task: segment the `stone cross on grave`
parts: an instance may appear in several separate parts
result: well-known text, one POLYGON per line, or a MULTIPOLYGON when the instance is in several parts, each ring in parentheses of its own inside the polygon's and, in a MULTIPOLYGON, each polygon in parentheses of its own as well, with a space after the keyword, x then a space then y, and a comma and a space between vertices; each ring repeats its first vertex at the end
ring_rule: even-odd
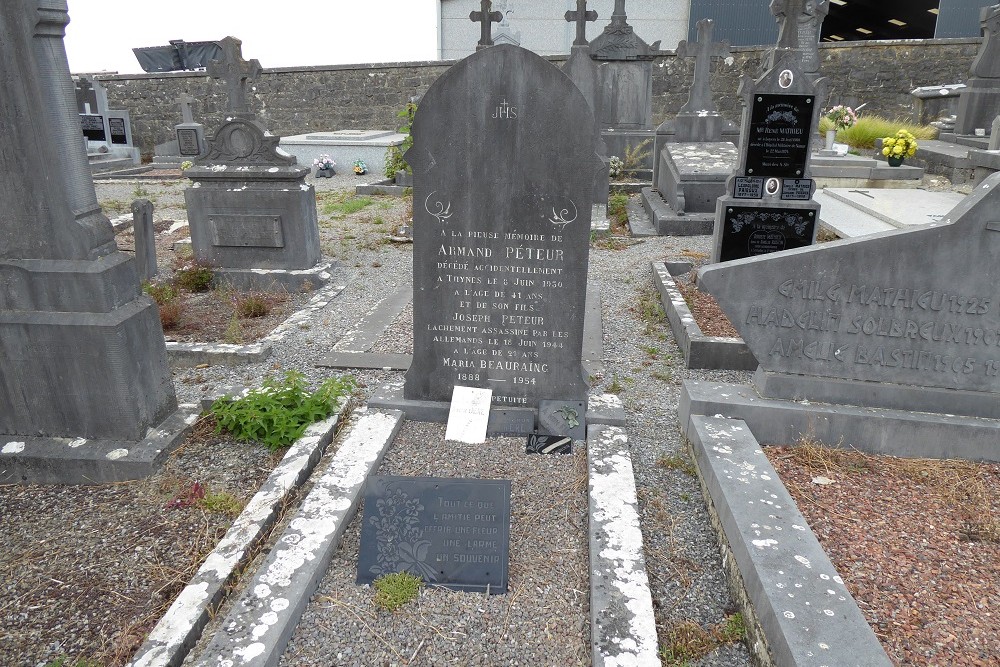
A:
POLYGON ((593 10, 587 10, 587 0, 577 0, 577 11, 570 10, 565 13, 565 20, 568 22, 576 22, 576 37, 573 43, 573 47, 580 46, 588 46, 588 42, 586 38, 586 23, 596 21, 598 17, 598 13, 593 10))
POLYGON ((502 13, 498 11, 491 11, 492 5, 491 0, 481 0, 481 11, 472 11, 470 14, 470 21, 481 23, 481 37, 476 49, 477 51, 494 45, 491 34, 491 23, 500 23, 504 18, 502 13))
POLYGON ((983 38, 983 42, 972 63, 970 73, 972 77, 989 78, 1000 78, 1000 3, 987 7, 983 7, 980 14, 980 21, 983 38))
POLYGON ((193 123, 193 116, 191 104, 196 101, 196 98, 185 92, 178 97, 177 101, 181 108, 182 116, 182 123, 193 123))
POLYGON ((246 113, 250 111, 246 96, 246 90, 247 82, 259 76, 262 70, 259 61, 255 59, 248 61, 243 59, 241 51, 241 40, 229 36, 219 42, 222 48, 223 56, 221 60, 213 60, 208 63, 207 72, 211 77, 221 79, 226 85, 229 101, 227 111, 238 113, 246 113))
POLYGON ((779 24, 779 36, 777 44, 777 48, 799 49, 799 41, 798 30, 800 18, 807 14, 807 8, 808 0, 773 0, 770 4, 770 12, 776 17, 779 24))
POLYGON ((710 73, 711 61, 713 57, 726 57, 730 55, 730 51, 728 42, 711 43, 714 21, 706 18, 697 22, 698 40, 696 44, 690 44, 686 41, 681 41, 678 45, 676 52, 679 57, 695 59, 694 76, 687 103, 681 108, 680 112, 695 113, 701 111, 713 112, 717 110, 712 98, 710 84, 710 73))

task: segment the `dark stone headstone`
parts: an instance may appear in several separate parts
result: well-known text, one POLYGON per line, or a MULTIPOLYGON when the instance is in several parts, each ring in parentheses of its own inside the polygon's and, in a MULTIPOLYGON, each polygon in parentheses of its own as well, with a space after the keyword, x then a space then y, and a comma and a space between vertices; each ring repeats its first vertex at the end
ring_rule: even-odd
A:
POLYGON ((1000 4, 982 8, 980 18, 984 39, 971 67, 970 76, 966 83, 967 87, 960 92, 957 116, 954 130, 957 135, 973 135, 978 128, 987 132, 991 132, 991 123, 1000 108, 1000 4))
POLYGON ((574 84, 546 60, 520 47, 499 45, 465 58, 437 80, 424 96, 414 122, 415 145, 405 155, 414 172, 414 360, 405 378, 404 397, 409 400, 449 401, 455 384, 491 388, 495 406, 536 407, 540 399, 584 400, 588 391, 581 359, 594 170, 599 168, 590 108, 574 84))
POLYGON ((179 155, 189 157, 198 157, 203 151, 204 136, 199 131, 200 125, 193 127, 176 126, 175 130, 177 138, 177 143, 179 155))
POLYGON ((107 141, 107 132, 105 126, 105 120, 103 116, 94 114, 81 114, 80 118, 83 134, 88 141, 93 141, 102 142, 107 141))
POLYGON ((131 206, 133 218, 133 226, 137 271, 140 281, 149 281, 158 273, 155 243, 155 236, 153 220, 153 204, 147 199, 134 200, 131 206))
MULTIPOLYGON (((744 104, 739 163, 727 185, 726 192, 716 203, 712 261, 726 261, 809 245, 814 243, 820 205, 811 198, 816 184, 809 176, 810 144, 818 123, 821 105, 826 95, 827 81, 803 72, 797 48, 781 46, 786 42, 792 43, 796 30, 783 27, 778 47, 775 51, 774 66, 758 79, 742 78, 740 93, 744 104)), ((803 0, 781 0, 782 6, 802 6, 803 0)), ((789 16, 783 26, 794 21, 789 16)))
POLYGON ((117 250, 111 225, 99 208, 80 134, 81 128, 63 41, 64 28, 68 21, 65 3, 36 0, 13 0, 0 4, 0 77, 7 83, 0 111, 5 145, 0 158, 0 200, 5 214, 0 225, 0 376, 0 435, 103 440, 140 441, 177 409, 160 323, 154 303, 141 293, 133 258, 117 250))
POLYGON ((108 125, 110 133, 110 143, 120 145, 127 145, 129 142, 126 127, 126 120, 122 117, 108 117, 108 125))
POLYGON ((510 481, 471 479, 374 476, 366 483, 359 555, 357 584, 367 584, 384 575, 404 571, 421 578, 428 583, 455 590, 498 594, 507 593, 510 528, 510 481))

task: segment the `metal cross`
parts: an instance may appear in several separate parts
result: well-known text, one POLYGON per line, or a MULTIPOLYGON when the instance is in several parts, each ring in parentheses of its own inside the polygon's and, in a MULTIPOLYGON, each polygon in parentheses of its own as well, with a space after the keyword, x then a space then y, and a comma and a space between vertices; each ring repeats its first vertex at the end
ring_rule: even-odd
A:
POLYGON ((568 22, 576 22, 576 38, 572 45, 576 46, 585 46, 589 44, 586 38, 586 23, 596 21, 598 17, 598 13, 593 10, 587 10, 587 0, 577 0, 577 11, 570 10, 565 13, 565 20, 568 22))
POLYGON ((248 61, 243 59, 241 51, 241 40, 229 36, 219 42, 223 52, 222 60, 213 60, 208 64, 207 72, 211 77, 221 79, 226 85, 229 99, 228 106, 228 111, 246 113, 250 111, 246 96, 246 88, 247 82, 259 76, 262 70, 259 61, 255 59, 248 61))
POLYGON ((710 77, 711 61, 713 57, 725 57, 731 54, 728 42, 712 43, 712 35, 714 23, 713 19, 703 19, 697 22, 698 36, 698 42, 692 45, 685 41, 679 42, 676 53, 679 57, 695 59, 694 75, 688 101, 680 111, 689 112, 706 110, 711 111, 715 110, 710 91, 710 77))
POLYGON ((491 34, 491 23, 500 23, 503 19, 503 14, 498 11, 491 11, 492 5, 491 0, 481 0, 481 11, 472 11, 470 14, 470 21, 481 23, 481 37, 477 47, 477 51, 494 45, 491 34))

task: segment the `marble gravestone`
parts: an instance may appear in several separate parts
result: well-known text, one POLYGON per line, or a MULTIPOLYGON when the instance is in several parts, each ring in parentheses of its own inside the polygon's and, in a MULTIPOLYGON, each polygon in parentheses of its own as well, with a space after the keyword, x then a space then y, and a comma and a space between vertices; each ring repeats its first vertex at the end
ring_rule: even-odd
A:
POLYGON ((597 141, 597 149, 602 161, 602 168, 595 174, 594 191, 594 220, 606 219, 610 186, 608 172, 608 157, 601 133, 600 120, 601 116, 600 75, 599 67, 591 57, 589 43, 586 38, 586 23, 596 21, 599 13, 587 9, 587 0, 577 0, 577 9, 565 12, 566 21, 575 24, 576 34, 569 58, 562 68, 564 72, 576 85, 590 105, 595 118, 594 130, 597 141))
POLYGON ((740 143, 739 165, 728 181, 726 194, 717 200, 712 261, 726 261, 811 245, 815 240, 819 217, 819 204, 812 199, 816 184, 809 176, 810 142, 817 126, 821 107, 826 95, 827 81, 809 75, 802 70, 796 28, 799 22, 791 7, 805 12, 806 0, 773 0, 771 7, 781 26, 779 41, 772 59, 775 65, 756 80, 744 76, 740 86, 740 95, 744 104, 740 143))
POLYGON ((124 458, 153 429, 174 413, 177 407, 156 305, 141 292, 134 259, 117 249, 110 222, 101 212, 90 175, 62 34, 69 19, 64 1, 11 0, 0 5, 0 71, 7 85, 0 107, 5 132, 0 197, 5 213, 0 231, 0 434, 7 436, 0 466, 0 483, 31 480, 25 461, 34 460, 39 481, 81 481, 81 465, 71 464, 65 441, 60 441, 56 461, 44 462, 45 439, 72 438, 81 455, 113 442, 93 469, 83 472, 93 481, 116 478, 106 470, 116 465, 111 454, 124 446, 124 458), (13 451, 25 456, 20 463, 7 458, 13 451))
POLYGON ((221 41, 224 59, 210 62, 208 74, 221 78, 229 94, 228 116, 209 141, 208 150, 183 174, 193 182, 185 191, 193 251, 196 259, 212 267, 217 281, 255 289, 301 289, 308 284, 316 287, 324 283, 325 267, 317 267, 321 258, 314 188, 304 180, 311 168, 296 164, 296 158, 278 151, 280 138, 267 132, 250 111, 246 93, 247 82, 261 73, 257 60, 243 61, 239 39, 228 37, 221 41))
POLYGON ((462 60, 437 79, 424 96, 414 122, 415 145, 405 155, 414 172, 414 358, 404 380, 404 400, 449 402, 454 385, 492 388, 494 407, 536 409, 540 400, 586 400, 588 389, 581 359, 594 172, 602 166, 595 150, 594 119, 581 93, 564 74, 540 56, 519 47, 499 44, 462 60))
POLYGON ((980 18, 984 38, 979 50, 972 63, 966 87, 960 91, 957 117, 954 130, 955 135, 974 135, 977 129, 983 130, 988 134, 991 130, 991 123, 1000 110, 1000 4, 982 8, 980 18))
POLYGON ((715 43, 711 41, 714 22, 710 19, 702 19, 697 24, 699 41, 694 45, 682 40, 676 49, 679 57, 695 59, 694 77, 687 102, 673 119, 664 122, 657 129, 654 145, 653 186, 642 190, 641 197, 650 219, 660 235, 685 235, 710 234, 713 228, 716 200, 725 193, 727 180, 736 164, 738 155, 734 143, 739 130, 721 116, 712 98, 710 84, 711 59, 728 57, 730 52, 727 42, 715 43))
POLYGON ((805 419, 822 438, 844 436, 844 446, 879 447, 895 437, 875 426, 876 411, 856 411, 857 425, 841 430, 837 420, 848 420, 850 411, 836 409, 837 405, 905 412, 896 435, 909 456, 949 454, 1000 461, 1000 302, 996 296, 1000 277, 1000 174, 993 174, 941 222, 795 250, 778 255, 751 258, 705 267, 699 272, 698 283, 714 295, 760 363, 751 391, 721 389, 738 411, 749 413, 746 401, 780 410, 797 401, 794 417, 775 419, 765 429, 799 428, 785 443, 808 431, 805 419), (962 424, 960 416, 979 418, 962 426, 989 435, 949 440, 940 430, 962 424))
POLYGON ((600 35, 590 42, 590 57, 599 63, 600 86, 597 92, 599 100, 593 107, 601 113, 598 118, 608 155, 624 157, 626 148, 637 149, 644 141, 650 141, 643 151, 650 155, 644 159, 641 169, 652 170, 652 141, 655 135, 652 117, 652 63, 659 46, 659 41, 649 44, 636 34, 632 26, 628 24, 624 0, 616 0, 611 20, 600 35))

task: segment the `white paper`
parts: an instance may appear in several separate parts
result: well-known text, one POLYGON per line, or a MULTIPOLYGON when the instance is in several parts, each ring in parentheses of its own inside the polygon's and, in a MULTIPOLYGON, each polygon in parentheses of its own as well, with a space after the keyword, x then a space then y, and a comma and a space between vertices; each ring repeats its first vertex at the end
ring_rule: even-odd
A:
POLYGON ((455 386, 449 413, 445 439, 470 444, 476 444, 485 442, 493 389, 455 386))

